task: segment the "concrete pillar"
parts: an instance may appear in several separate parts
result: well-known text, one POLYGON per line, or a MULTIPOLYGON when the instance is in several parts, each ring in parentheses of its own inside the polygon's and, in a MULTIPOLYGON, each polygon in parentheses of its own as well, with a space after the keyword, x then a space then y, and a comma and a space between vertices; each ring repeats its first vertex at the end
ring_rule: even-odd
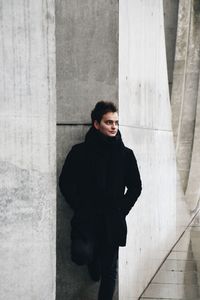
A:
MULTIPOLYGON (((82 141, 90 123, 90 113, 96 102, 102 99, 108 99, 117 103, 118 93, 118 1, 108 0, 60 0, 56 2, 56 46, 57 78, 57 171, 59 175, 65 158, 72 145, 82 141)), ((72 212, 58 190, 57 219, 57 300, 61 300, 65 299, 72 300, 92 300, 97 298, 98 283, 93 283, 90 279, 86 267, 79 267, 72 263, 70 259, 70 220, 72 216, 72 212)))
POLYGON ((176 38, 177 28, 178 12, 179 0, 163 0, 164 19, 165 39, 166 48, 167 64, 168 75, 169 91, 171 96, 172 85, 173 83, 173 78, 174 62, 175 54, 176 38))
POLYGON ((162 1, 134 1, 128 0, 120 2, 119 13, 119 106, 121 131, 126 145, 133 149, 137 157, 143 184, 143 193, 127 218, 128 226, 128 239, 127 248, 121 248, 119 266, 119 300, 137 299, 140 295, 172 246, 176 239, 176 165, 171 122, 171 110, 169 97, 167 71, 162 1))
POLYGON ((42 300, 55 300, 55 206, 56 200, 55 185, 55 128, 55 39, 54 35, 55 21, 53 0, 41 1, 24 1, 0 0, 0 68, 1 72, 0 85, 0 190, 1 199, 0 206, 0 225, 1 229, 0 238, 0 299, 13 300, 29 300, 33 299, 42 300))
POLYGON ((177 164, 183 190, 185 194, 189 209, 193 213, 199 209, 200 189, 199 181, 200 177, 200 159, 199 155, 200 147, 200 124, 199 120, 200 108, 200 87, 199 83, 200 67, 200 10, 199 1, 191 1, 179 0, 179 11, 175 61, 175 65, 173 77, 172 102, 172 116, 174 136, 176 147, 177 164))

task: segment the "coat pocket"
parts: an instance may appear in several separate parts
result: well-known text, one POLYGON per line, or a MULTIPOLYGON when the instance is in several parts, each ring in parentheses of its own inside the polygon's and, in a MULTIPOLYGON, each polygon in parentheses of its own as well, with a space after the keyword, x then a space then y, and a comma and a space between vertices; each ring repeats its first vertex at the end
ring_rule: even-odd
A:
POLYGON ((126 242, 127 230, 127 226, 125 218, 119 210, 115 210, 106 217, 106 221, 107 233, 108 242, 112 244, 116 244, 120 246, 125 246, 126 242))

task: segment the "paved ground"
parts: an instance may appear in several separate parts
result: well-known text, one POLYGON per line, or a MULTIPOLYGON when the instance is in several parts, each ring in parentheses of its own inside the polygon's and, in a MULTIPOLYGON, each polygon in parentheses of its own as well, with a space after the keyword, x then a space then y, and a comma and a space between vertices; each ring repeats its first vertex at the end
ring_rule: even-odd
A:
POLYGON ((182 236, 169 255, 157 273, 148 287, 145 291, 140 299, 142 300, 163 299, 167 300, 171 299, 182 300, 200 300, 200 212, 198 214, 182 236))

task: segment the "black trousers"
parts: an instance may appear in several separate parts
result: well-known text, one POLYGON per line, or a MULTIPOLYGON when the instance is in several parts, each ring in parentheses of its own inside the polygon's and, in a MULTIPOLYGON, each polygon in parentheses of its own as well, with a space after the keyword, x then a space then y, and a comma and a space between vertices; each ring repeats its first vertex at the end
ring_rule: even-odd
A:
POLYGON ((117 275, 118 251, 119 248, 120 247, 108 244, 105 238, 105 233, 103 227, 97 226, 95 231, 95 235, 91 235, 91 238, 86 239, 78 238, 72 239, 71 248, 71 255, 72 261, 79 265, 89 264, 94 263, 99 264, 100 270, 101 279, 100 284, 98 295, 98 300, 112 300, 115 288, 115 284, 117 275))

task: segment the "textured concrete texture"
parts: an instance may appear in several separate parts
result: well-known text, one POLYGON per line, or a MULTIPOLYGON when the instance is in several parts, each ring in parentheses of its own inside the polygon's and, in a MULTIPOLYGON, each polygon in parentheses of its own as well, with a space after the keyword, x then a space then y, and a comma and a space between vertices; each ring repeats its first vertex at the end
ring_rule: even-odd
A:
POLYGON ((190 214, 186 206, 184 194, 179 183, 179 174, 176 174, 176 160, 171 121, 171 108, 168 87, 163 11, 162 1, 122 1, 119 10, 119 106, 121 130, 126 144, 133 148, 138 159, 143 185, 143 192, 128 218, 128 241, 127 248, 121 248, 119 264, 119 300, 137 299, 159 267, 165 257, 190 220, 190 214))
MULTIPOLYGON (((193 14, 199 7, 197 1, 180 1, 176 45, 175 71, 172 78, 174 49, 176 27, 177 1, 165 1, 165 35, 164 31, 163 2, 155 0, 127 0, 119 1, 68 1, 56 1, 57 82, 57 106, 58 116, 57 145, 58 175, 59 175, 65 156, 73 144, 83 140, 87 127, 83 124, 90 122, 90 112, 97 100, 102 98, 111 100, 119 103, 120 127, 125 144, 134 150, 141 173, 144 191, 127 219, 128 225, 128 246, 121 249, 119 263, 119 300, 138 299, 138 298, 178 238, 185 229, 198 207, 199 183, 199 169, 194 166, 199 164, 199 106, 194 94, 198 92, 198 62, 199 33, 195 34, 199 23, 198 14, 193 14), (188 181, 187 195, 195 196, 193 205, 190 199, 188 208, 186 200, 191 198, 186 196, 182 185, 188 181), (171 85, 173 77, 172 106, 169 99, 168 77, 171 85), (167 71, 165 36, 168 44, 168 76, 167 71), (174 148, 173 129, 176 144, 178 151, 174 148), (176 154, 178 159, 178 167, 180 175, 177 171, 176 154), (171 108, 173 113, 173 128, 172 123, 171 108), (119 26, 119 43, 117 39, 118 33, 119 26), (119 91, 119 101, 116 100, 119 91), (181 162, 185 168, 180 167, 181 162)), ((73 265, 70 260, 70 220, 72 213, 58 191, 57 273, 57 300, 69 299, 82 300, 96 300, 98 284, 91 283, 86 268, 73 265)))
POLYGON ((160 85, 160 82, 165 82, 167 79, 167 70, 163 68, 163 63, 166 63, 165 55, 164 34, 160 35, 163 28, 160 28, 163 17, 159 8, 162 3, 157 6, 155 1, 150 1, 146 4, 142 1, 136 1, 132 5, 130 1, 124 1, 120 7, 120 15, 123 16, 119 19, 121 32, 119 34, 120 44, 119 42, 120 59, 119 64, 120 86, 120 100, 119 104, 120 114, 120 124, 124 126, 132 126, 156 129, 171 130, 170 120, 171 116, 168 89, 168 85, 160 85), (156 40, 160 41, 155 45, 156 40))
POLYGON ((126 127, 121 128, 125 143, 130 147, 133 148, 138 160, 143 184, 143 191, 141 196, 130 214, 127 218, 128 226, 128 239, 126 248, 121 248, 119 264, 119 300, 133 299, 137 299, 159 266, 165 256, 169 251, 176 239, 176 179, 174 150, 172 137, 172 133, 168 131, 152 130, 140 128, 126 127))
POLYGON ((189 208, 193 212, 199 209, 199 202, 200 188, 199 184, 200 172, 200 161, 199 150, 200 140, 199 107, 200 103, 199 90, 200 54, 200 7, 198 1, 189 1, 179 0, 179 11, 177 35, 175 65, 173 80, 172 101, 173 125, 174 137, 176 145, 176 152, 178 169, 180 174, 181 183, 184 191, 189 208))
POLYGON ((173 78, 174 60, 175 54, 176 38, 177 28, 178 12, 178 8, 179 0, 163 0, 164 21, 165 37, 166 48, 167 62, 168 77, 170 96, 171 94, 172 84, 173 78))
POLYGON ((0 6, 0 63, 1 75, 0 93, 1 97, 0 104, 0 194, 1 198, 0 209, 0 225, 1 229, 0 238, 0 267, 1 271, 0 278, 0 299, 13 300, 27 300, 35 299, 40 300, 55 299, 55 210, 56 196, 55 189, 56 185, 55 170, 55 78, 54 1, 8 1, 2 0, 0 6))
MULTIPOLYGON (((118 1, 108 0, 90 0, 84 1, 60 0, 56 2, 56 46, 57 78, 57 121, 60 125, 57 129, 57 174, 59 175, 65 158, 72 145, 82 141, 88 128, 84 123, 90 123, 90 113, 96 102, 102 99, 107 99, 117 103, 118 93, 118 1)), ((57 286, 56 299, 61 300, 65 299, 72 300, 91 300, 96 299, 97 292, 99 284, 91 282, 86 267, 79 267, 72 263, 70 259, 70 221, 72 213, 58 190, 57 213, 57 286)))
POLYGON ((108 0, 88 0, 84 1, 80 0, 76 1, 70 0, 60 0, 56 2, 56 34, 57 56, 56 62, 57 66, 57 118, 59 123, 68 123, 77 124, 88 123, 89 112, 91 108, 98 100, 105 99, 111 99, 117 103, 118 94, 116 89, 118 77, 118 1, 108 0))

